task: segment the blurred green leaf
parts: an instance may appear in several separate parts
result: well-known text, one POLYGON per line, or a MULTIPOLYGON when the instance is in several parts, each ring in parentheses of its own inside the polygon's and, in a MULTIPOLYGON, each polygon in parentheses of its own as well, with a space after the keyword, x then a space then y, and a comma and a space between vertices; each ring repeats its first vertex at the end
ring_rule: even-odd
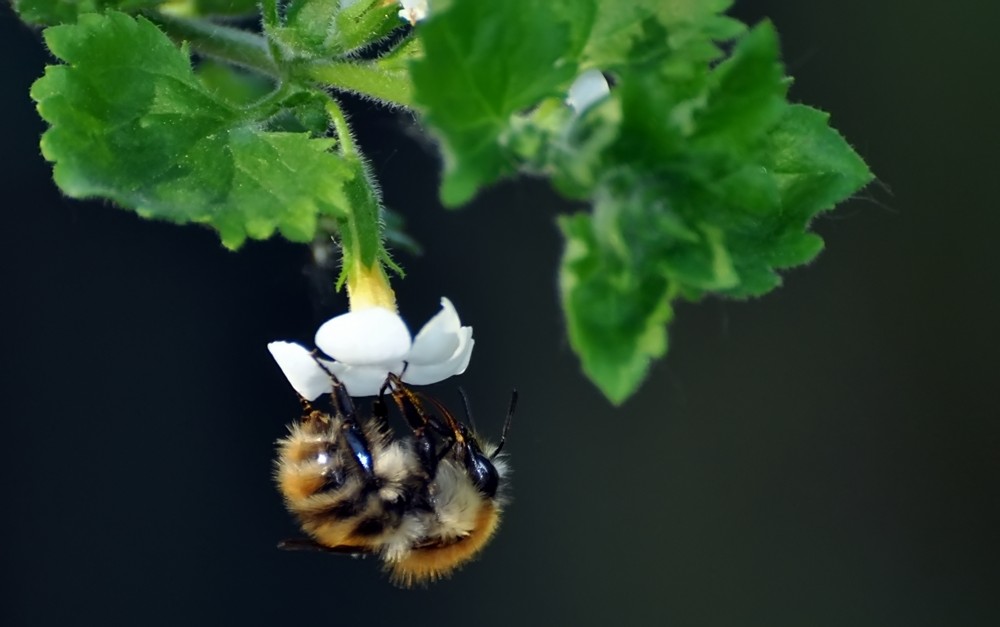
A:
POLYGON ((666 323, 672 318, 672 309, 669 304, 670 286, 666 278, 655 272, 638 271, 630 262, 601 242, 602 232, 589 215, 581 213, 561 219, 560 223, 566 242, 560 277, 561 294, 571 344, 581 360, 583 370, 613 403, 621 403, 636 390, 645 376, 651 360, 663 356, 667 347, 666 323))
POLYGON ((80 15, 88 13, 99 13, 113 9, 129 12, 160 5, 165 0, 13 0, 13 6, 23 21, 33 24, 42 25, 70 24, 76 22, 80 15))
POLYGON ((417 29, 425 55, 411 64, 416 102, 423 110, 425 120, 442 140, 445 168, 441 192, 442 201, 449 206, 461 205, 471 199, 479 188, 512 171, 514 165, 505 154, 504 135, 509 129, 512 115, 534 105, 547 96, 557 95, 564 91, 576 72, 574 50, 579 50, 590 28, 584 1, 537 2, 533 0, 506 0, 502 2, 454 1, 446 10, 439 10, 417 29))
POLYGON ((259 12, 260 0, 169 0, 164 7, 178 15, 199 16, 229 16, 250 15, 259 12))
POLYGON ((744 31, 745 27, 741 22, 721 14, 732 4, 732 0, 599 0, 593 28, 583 54, 583 63, 610 72, 621 66, 630 66, 656 56, 664 55, 670 50, 686 49, 686 56, 691 59, 711 60, 721 54, 714 42, 731 39, 744 31), (655 29, 657 25, 665 35, 655 42, 647 38, 648 32, 655 29))
POLYGON ((561 270, 562 297, 572 345, 581 358, 584 370, 614 403, 621 402, 639 386, 650 362, 667 350, 664 324, 670 317, 672 297, 698 298, 707 292, 739 297, 763 294, 781 283, 777 270, 808 262, 823 248, 821 239, 807 230, 812 217, 858 190, 872 178, 866 166, 819 111, 786 102, 786 84, 774 29, 766 22, 743 36, 730 57, 718 65, 706 64, 701 47, 674 49, 651 65, 647 55, 634 67, 623 61, 612 96, 582 114, 555 114, 525 126, 540 136, 534 166, 551 175, 561 189, 592 201, 593 211, 561 221, 567 244, 561 270), (684 56, 693 49, 688 71, 676 71, 684 56))

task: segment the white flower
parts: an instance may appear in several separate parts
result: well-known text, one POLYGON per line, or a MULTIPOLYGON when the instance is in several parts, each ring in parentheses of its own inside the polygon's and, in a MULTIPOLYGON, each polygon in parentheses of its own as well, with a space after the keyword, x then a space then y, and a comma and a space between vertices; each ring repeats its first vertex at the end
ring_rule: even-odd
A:
POLYGON ((305 399, 312 400, 332 389, 332 383, 324 367, 344 384, 352 397, 376 396, 390 373, 398 374, 404 383, 415 385, 427 385, 464 372, 469 364, 474 343, 471 327, 463 327, 452 303, 446 298, 441 298, 442 310, 427 322, 413 340, 405 323, 399 315, 385 308, 373 307, 347 313, 330 319, 319 328, 315 337, 315 344, 334 360, 315 358, 309 350, 298 343, 279 341, 269 343, 268 348, 294 389, 305 399))
POLYGON ((566 102, 573 110, 578 115, 609 94, 610 90, 608 83, 602 72, 596 69, 589 69, 580 74, 569 88, 566 102))
POLYGON ((426 18, 429 11, 428 4, 428 0, 399 0, 399 4, 403 7, 398 13, 400 18, 409 21, 411 25, 426 18))

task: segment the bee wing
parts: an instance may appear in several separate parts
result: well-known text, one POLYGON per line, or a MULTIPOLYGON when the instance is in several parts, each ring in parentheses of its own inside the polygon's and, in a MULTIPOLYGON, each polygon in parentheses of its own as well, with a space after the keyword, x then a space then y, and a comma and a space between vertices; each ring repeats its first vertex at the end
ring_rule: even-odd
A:
POLYGON ((309 538, 289 538, 278 543, 277 547, 282 550, 291 551, 314 551, 346 555, 356 557, 361 557, 372 554, 371 549, 364 547, 340 545, 334 547, 330 547, 320 544, 309 538))

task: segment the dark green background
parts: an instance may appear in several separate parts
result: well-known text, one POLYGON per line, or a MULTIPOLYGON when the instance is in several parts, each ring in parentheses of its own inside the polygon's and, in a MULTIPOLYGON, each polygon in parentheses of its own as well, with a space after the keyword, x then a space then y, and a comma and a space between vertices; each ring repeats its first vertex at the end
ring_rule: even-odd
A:
MULTIPOLYGON (((795 99, 824 108, 880 176, 880 183, 815 224, 829 248, 813 265, 787 274, 787 287, 759 301, 681 305, 671 330, 672 348, 635 399, 613 410, 580 375, 558 313, 554 271, 561 248, 553 217, 567 209, 538 182, 499 185, 461 212, 447 213, 436 204, 437 158, 405 132, 406 116, 355 109, 361 139, 385 185, 387 203, 403 212, 428 252, 423 258, 400 257, 411 276, 397 285, 403 311, 417 327, 447 294, 476 333, 477 348, 464 384, 470 392, 481 428, 499 430, 509 391, 516 384, 523 398, 510 441, 514 499, 499 535, 475 564, 426 590, 400 591, 388 585, 375 562, 276 551, 275 542, 295 532, 270 481, 273 442, 297 412, 296 399, 264 348, 271 338, 308 339, 320 320, 345 306, 339 299, 319 306, 303 248, 278 241, 251 244, 238 254, 226 252, 209 231, 144 221, 101 203, 61 199, 36 148, 41 125, 27 94, 47 59, 38 37, 0 6, 0 168, 2 313, 0 625, 548 625, 966 626, 1000 624, 1000 467, 998 238, 998 82, 1000 3, 968 1, 920 5, 900 0, 739 1, 736 13, 751 21, 770 15, 782 35, 795 99)), ((438 391, 454 403, 454 384, 438 391)))

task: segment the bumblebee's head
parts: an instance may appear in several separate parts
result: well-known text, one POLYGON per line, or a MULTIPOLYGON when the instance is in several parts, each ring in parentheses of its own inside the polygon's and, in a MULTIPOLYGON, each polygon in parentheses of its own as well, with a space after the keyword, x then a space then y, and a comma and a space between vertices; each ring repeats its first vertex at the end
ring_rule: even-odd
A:
POLYGON ((479 444, 475 438, 466 432, 461 461, 473 484, 485 497, 491 499, 495 497, 499 488, 500 476, 492 459, 484 454, 479 444))
MULTIPOLYGON (((496 496, 500 482, 500 476, 495 461, 503 449, 517 403, 518 395, 515 389, 512 394, 500 441, 489 456, 484 453, 478 439, 463 425, 459 425, 464 447, 462 459, 465 468, 477 489, 486 497, 491 499, 496 496)), ((468 409, 468 400, 462 392, 465 401, 467 413, 471 413, 468 409)))

